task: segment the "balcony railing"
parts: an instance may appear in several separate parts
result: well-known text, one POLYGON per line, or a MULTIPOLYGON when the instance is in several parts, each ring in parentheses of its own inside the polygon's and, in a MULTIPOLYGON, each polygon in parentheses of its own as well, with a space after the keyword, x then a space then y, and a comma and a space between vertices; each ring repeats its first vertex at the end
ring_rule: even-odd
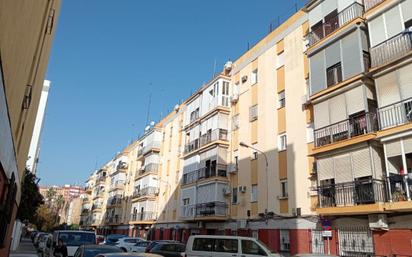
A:
POLYGON ((130 219, 130 221, 147 221, 156 220, 156 212, 144 211, 146 212, 143 212, 131 214, 130 219))
POLYGON ((346 24, 359 17, 363 16, 363 6, 358 3, 354 3, 340 12, 335 17, 331 17, 320 26, 308 33, 309 47, 315 44, 330 34, 346 24))
POLYGON ((317 188, 319 200, 319 208, 352 206, 368 204, 381 203, 387 201, 386 183, 383 180, 367 179, 366 180, 362 180, 344 183, 321 186, 317 188))
POLYGON ((223 141, 227 141, 228 139, 228 131, 224 129, 216 129, 212 131, 205 134, 200 137, 200 145, 201 147, 215 141, 221 140, 223 141))
POLYGON ((158 195, 159 191, 159 188, 157 187, 147 187, 140 189, 136 189, 133 194, 133 197, 136 198, 147 196, 154 196, 158 195))
POLYGON ((120 222, 121 220, 118 215, 114 215, 116 216, 110 216, 106 218, 106 223, 115 224, 121 223, 120 222))
POLYGON ((121 196, 118 196, 108 199, 107 204, 108 207, 117 205, 121 204, 123 200, 121 196))
POLYGON ((124 187, 125 183, 125 180, 118 180, 114 181, 111 185, 111 188, 120 188, 124 187))
POLYGON ((214 177, 227 177, 227 165, 218 165, 216 169, 212 169, 211 167, 204 167, 200 169, 184 174, 183 175, 182 183, 183 185, 193 183, 199 180, 214 177))
POLYGON ((98 183, 107 181, 106 180, 106 176, 100 176, 98 178, 97 176, 96 182, 98 183))
POLYGON ((137 171, 135 175, 135 179, 136 179, 142 175, 146 173, 152 173, 157 174, 159 169, 159 164, 155 163, 150 163, 148 164, 143 166, 137 171))
POLYGON ((314 131, 315 143, 315 147, 319 147, 341 141, 346 140, 358 136, 370 133, 375 131, 378 129, 377 116, 375 113, 368 113, 354 117, 348 119, 325 127, 318 129, 314 131))
POLYGON ((200 140, 198 139, 196 139, 190 142, 185 145, 184 153, 188 153, 196 150, 200 147, 200 140))
POLYGON ((391 127, 402 125, 408 123, 412 121, 412 98, 411 98, 383 107, 379 108, 378 112, 379 122, 379 126, 381 130, 391 127))
POLYGON ((192 205, 187 205, 182 207, 182 212, 181 214, 182 218, 204 217, 211 216, 218 216, 223 217, 227 216, 227 209, 228 205, 224 202, 220 202, 214 201, 216 202, 211 202, 192 205))
POLYGON ((372 63, 372 67, 376 67, 387 63, 402 57, 403 56, 408 53, 412 50, 412 32, 403 32, 395 36, 376 46, 370 49, 371 59, 372 63))
POLYGON ((150 143, 138 150, 138 156, 140 156, 144 155, 149 152, 153 150, 154 149, 159 149, 161 144, 161 142, 159 141, 154 141, 150 143))
POLYGON ((367 11, 377 5, 384 1, 385 0, 364 0, 364 3, 365 11, 367 11))

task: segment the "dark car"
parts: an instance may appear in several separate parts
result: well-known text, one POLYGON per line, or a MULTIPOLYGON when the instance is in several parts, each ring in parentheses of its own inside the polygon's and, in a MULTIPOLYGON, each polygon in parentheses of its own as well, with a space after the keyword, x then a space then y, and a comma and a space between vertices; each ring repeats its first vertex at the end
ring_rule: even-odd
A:
POLYGON ((77 250, 75 254, 74 253, 74 257, 95 257, 96 255, 110 253, 123 253, 124 251, 119 248, 115 246, 105 245, 81 245, 77 250))
POLYGON ((125 237, 127 237, 127 235, 119 234, 110 234, 106 236, 104 241, 103 244, 106 245, 116 245, 119 239, 125 237))
POLYGON ((156 245, 160 243, 179 243, 178 241, 168 240, 153 240, 155 241, 151 241, 149 245, 148 244, 145 250, 146 253, 149 253, 152 248, 156 245))
POLYGON ((157 254, 166 257, 180 257, 183 255, 181 254, 185 252, 185 245, 177 242, 158 242, 152 246, 152 248, 145 252, 147 252, 157 254))
POLYGON ((132 257, 163 257, 160 255, 148 253, 109 253, 107 254, 102 254, 95 256, 98 257, 127 257, 125 256, 132 257))

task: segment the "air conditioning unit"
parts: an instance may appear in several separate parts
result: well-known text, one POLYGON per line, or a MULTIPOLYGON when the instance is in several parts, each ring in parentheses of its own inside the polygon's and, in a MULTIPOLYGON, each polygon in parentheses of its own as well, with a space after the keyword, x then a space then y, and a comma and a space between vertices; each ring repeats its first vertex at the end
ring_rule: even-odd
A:
POLYGON ((301 99, 301 103, 303 106, 307 106, 310 102, 309 96, 310 95, 306 94, 302 96, 301 99))
POLYGON ((248 78, 247 75, 244 75, 244 77, 243 75, 241 79, 242 83, 245 83, 246 82, 248 78))
POLYGON ((229 187, 225 187, 224 189, 223 187, 223 194, 226 195, 230 195, 231 193, 231 189, 229 187))
POLYGON ((238 93, 234 93, 231 97, 231 102, 234 103, 238 102, 239 98, 239 94, 238 93))
POLYGON ((230 164, 228 168, 229 168, 228 172, 231 173, 236 173, 238 169, 236 164, 230 164))
POLYGON ((246 192, 246 186, 239 186, 238 189, 239 192, 244 193, 246 192))
POLYGON ((247 220, 237 220, 237 228, 240 229, 245 229, 247 226, 247 220))
POLYGON ((145 171, 145 166, 141 166, 139 170, 140 171, 145 171))
POLYGON ((368 215, 370 229, 381 230, 387 230, 389 229, 388 225, 387 216, 386 214, 370 214, 372 215, 368 215))

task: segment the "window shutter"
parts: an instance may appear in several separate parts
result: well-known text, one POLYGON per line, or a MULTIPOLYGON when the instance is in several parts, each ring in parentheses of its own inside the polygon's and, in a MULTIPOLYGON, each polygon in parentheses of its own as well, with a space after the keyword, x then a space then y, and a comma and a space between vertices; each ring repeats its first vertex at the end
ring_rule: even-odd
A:
POLYGON ((363 72, 363 66, 361 61, 362 59, 361 52, 362 54, 362 49, 361 42, 358 37, 358 32, 356 31, 346 36, 341 40, 342 50, 342 55, 343 79, 347 79, 360 73, 363 72))
POLYGON ((399 81, 400 90, 402 99, 407 99, 412 97, 412 65, 408 65, 399 69, 397 73, 399 81))
POLYGON ((350 156, 349 154, 345 154, 343 155, 337 156, 333 158, 334 160, 335 183, 340 183, 349 182, 353 180, 351 169, 351 163, 350 156))
POLYGON ((338 8, 337 0, 326 0, 321 3, 322 7, 322 11, 323 17, 327 15, 338 8))
POLYGON ((406 21, 412 19, 412 1, 408 0, 404 1, 403 2, 401 5, 403 17, 403 20, 406 21))
POLYGON ((360 86, 346 92, 345 94, 346 98, 346 103, 348 115, 349 115, 365 110, 364 101, 364 96, 362 88, 362 86, 360 86))
POLYGON ((394 72, 390 72, 390 73, 384 75, 384 76, 380 77, 375 80, 375 83, 377 87, 378 95, 379 106, 381 107, 400 101, 400 95, 396 79, 396 73, 394 72))
POLYGON ((314 119, 315 129, 321 128, 326 126, 330 124, 329 119, 329 108, 328 101, 325 101, 314 105, 314 114, 315 112, 314 119))
POLYGON ((403 141, 404 148, 405 154, 412 153, 412 137, 408 137, 410 138, 404 138, 403 141))
POLYGON ((311 27, 317 23, 322 20, 323 17, 322 12, 322 7, 323 6, 319 5, 317 6, 309 12, 309 26, 311 27))
POLYGON ((403 25, 401 21, 401 19, 399 5, 396 5, 389 10, 385 12, 385 20, 387 32, 387 38, 390 38, 400 33, 403 29, 403 25))
POLYGON ((354 177, 357 178, 361 177, 370 176, 372 175, 372 171, 370 153, 369 148, 364 148, 366 149, 361 149, 353 152, 352 155, 352 160, 354 173, 354 177))
POLYGON ((383 28, 384 30, 384 24, 383 15, 381 15, 368 22, 369 35, 370 37, 371 47, 373 47, 377 45, 386 40, 386 38, 383 28))
POLYGON ((326 70, 324 56, 324 50, 310 57, 309 62, 310 60, 310 80, 311 94, 315 94, 320 91, 326 88, 326 70))
POLYGON ((323 180, 330 179, 334 178, 333 163, 333 158, 323 158, 325 159, 321 159, 317 160, 317 169, 318 177, 320 181, 323 180))
POLYGON ((329 102, 330 118, 330 122, 331 124, 345 120, 347 117, 346 110, 345 95, 341 94, 330 99, 329 102))
POLYGON ((338 41, 326 48, 325 52, 326 62, 326 67, 329 67, 334 65, 340 62, 341 61, 340 54, 340 41, 338 41))
POLYGON ((386 154, 387 158, 396 156, 401 155, 401 145, 399 140, 394 140, 396 141, 392 141, 385 144, 386 148, 386 154))

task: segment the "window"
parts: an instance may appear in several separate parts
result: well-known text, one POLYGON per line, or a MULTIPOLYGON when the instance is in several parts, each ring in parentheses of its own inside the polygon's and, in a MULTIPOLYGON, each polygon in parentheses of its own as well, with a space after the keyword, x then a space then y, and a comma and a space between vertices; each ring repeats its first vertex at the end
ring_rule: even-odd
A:
POLYGON ((222 90, 222 95, 229 95, 229 82, 223 81, 222 90))
POLYGON ((285 92, 284 90, 278 93, 278 109, 281 108, 285 107, 285 92))
POLYGON ((339 83, 342 81, 342 69, 341 64, 340 62, 328 68, 327 69, 326 71, 327 75, 327 87, 329 87, 339 83))
POLYGON ((255 106, 251 106, 249 109, 249 121, 251 122, 255 120, 257 120, 258 116, 258 105, 253 105, 255 106))
POLYGON ((251 190, 251 202, 257 202, 257 200, 258 188, 256 184, 254 185, 252 185, 251 190))
POLYGON ((258 152, 256 150, 252 150, 252 153, 251 160, 257 160, 258 158, 258 152))
POLYGON ((193 251, 212 251, 212 248, 214 239, 210 238, 195 238, 193 244, 193 251))
POLYGON ((214 246, 214 251, 217 252, 238 253, 238 240, 236 239, 215 239, 214 246))
POLYGON ((282 135, 278 135, 278 151, 281 151, 286 150, 287 146, 287 135, 285 134, 280 134, 282 135))
POLYGON ((238 156, 235 156, 234 159, 236 170, 238 170, 238 166, 239 162, 238 156))
POLYGON ((251 84, 253 85, 257 83, 258 81, 258 71, 257 69, 253 71, 252 70, 251 80, 251 84))
POLYGON ((267 256, 266 252, 255 242, 250 240, 242 240, 241 244, 242 250, 242 254, 258 255, 263 256, 267 256))
POLYGON ((175 244, 165 244, 163 245, 159 244, 160 247, 159 247, 161 251, 165 251, 174 252, 176 249, 175 244))
POLYGON ((277 55, 276 69, 278 69, 285 65, 285 52, 280 53, 282 54, 277 55))
POLYGON ((286 180, 284 181, 279 182, 281 183, 281 196, 282 198, 286 198, 288 197, 288 193, 287 182, 286 180))
POLYGON ((185 206, 189 205, 190 201, 190 198, 184 198, 183 201, 183 205, 185 206))
POLYGON ((199 108, 196 108, 195 110, 191 112, 190 117, 190 122, 192 122, 196 120, 199 116, 199 108))
POLYGON ((290 249, 289 231, 290 230, 280 230, 280 250, 283 251, 289 251, 290 249))
POLYGON ((237 204, 238 202, 238 189, 237 187, 233 187, 232 190, 232 204, 237 204))
POLYGON ((314 124, 312 123, 310 123, 306 125, 306 142, 308 143, 312 143, 314 140, 314 124))

